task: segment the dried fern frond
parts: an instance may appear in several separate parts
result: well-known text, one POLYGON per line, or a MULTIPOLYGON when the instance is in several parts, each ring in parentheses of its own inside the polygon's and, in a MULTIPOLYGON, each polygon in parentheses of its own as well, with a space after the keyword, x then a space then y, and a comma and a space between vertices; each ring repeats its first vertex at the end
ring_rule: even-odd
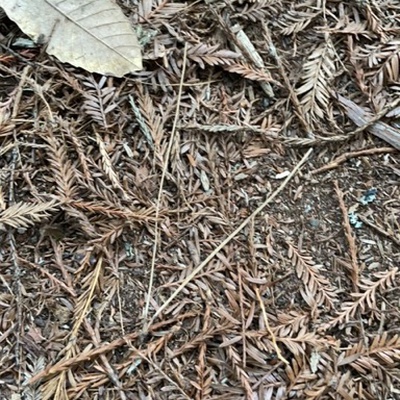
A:
POLYGON ((137 86, 137 102, 139 107, 133 110, 140 128, 150 146, 153 148, 159 149, 160 144, 164 135, 164 121, 169 116, 165 115, 162 117, 156 109, 150 96, 148 90, 139 85, 137 86))
POLYGON ((325 110, 328 107, 330 94, 330 83, 336 70, 334 59, 334 49, 328 41, 327 43, 320 44, 309 57, 307 62, 303 66, 303 71, 304 75, 303 79, 303 83, 300 87, 296 89, 297 94, 301 97, 301 104, 305 114, 310 114, 311 117, 316 117, 323 119, 326 114, 325 110))
POLYGON ((151 215, 155 213, 154 212, 153 208, 144 208, 133 211, 127 208, 119 208, 115 205, 113 206, 109 206, 105 205, 100 202, 76 201, 70 203, 74 208, 79 209, 85 210, 89 212, 101 214, 106 215, 110 217, 116 217, 133 220, 135 219, 140 220, 149 220, 153 221, 156 219, 151 215))
POLYGON ((310 12, 296 11, 288 11, 283 18, 279 21, 279 25, 281 28, 280 32, 284 35, 288 36, 289 35, 296 34, 302 31, 311 23, 312 23, 315 18, 321 14, 321 11, 314 13, 310 12))
POLYGON ((154 148, 154 142, 150 131, 144 120, 140 110, 136 105, 132 96, 129 96, 129 101, 133 112, 135 116, 140 129, 145 137, 149 145, 153 150, 154 148))
POLYGON ((338 362, 338 366, 350 365, 360 373, 365 374, 378 368, 386 367, 390 368, 400 364, 400 335, 395 335, 390 338, 386 331, 383 335, 375 337, 370 346, 366 345, 365 340, 363 340, 352 346, 339 356, 338 362))
POLYGON ((325 270, 322 265, 317 265, 312 259, 312 257, 301 254, 294 246, 288 243, 289 250, 288 252, 288 256, 296 270, 297 276, 301 279, 304 284, 305 289, 302 293, 304 299, 309 304, 311 308, 324 306, 330 309, 334 307, 337 297, 332 284, 320 273, 325 270))
POLYGON ((115 100, 115 87, 111 87, 105 86, 108 77, 103 76, 98 83, 92 75, 88 80, 83 80, 83 85, 90 89, 84 93, 84 99, 83 110, 88 115, 103 128, 109 128, 108 114, 117 107, 115 100))
POLYGON ((247 19, 253 22, 261 21, 265 20, 267 16, 278 11, 271 6, 276 5, 277 2, 274 0, 260 0, 253 3, 246 3, 244 7, 236 14, 233 15, 233 17, 238 18, 247 19))
MULTIPOLYGON (((198 347, 203 343, 223 333, 225 329, 226 329, 232 326, 228 323, 224 323, 218 327, 211 327, 203 331, 190 340, 186 342, 179 348, 173 351, 173 356, 175 357, 193 350, 198 347)), ((222 348, 231 345, 231 342, 226 341, 219 346, 222 348)))
POLYGON ((26 369, 23 374, 24 378, 24 385, 23 393, 24 399, 29 400, 41 400, 42 398, 41 390, 39 389, 38 384, 28 385, 28 381, 34 376, 44 370, 46 362, 43 356, 36 357, 34 359, 32 355, 28 355, 26 362, 26 369))
POLYGON ((248 64, 244 63, 234 63, 223 67, 224 70, 241 75, 247 79, 255 81, 264 82, 271 82, 275 84, 279 85, 277 81, 275 81, 269 73, 265 70, 258 68, 257 70, 248 64))
POLYGON ((215 65, 229 65, 235 62, 233 61, 241 56, 239 54, 229 50, 218 50, 219 46, 217 45, 212 46, 208 46, 204 44, 198 44, 200 45, 192 46, 188 47, 187 57, 192 60, 199 64, 200 67, 204 69, 206 64, 214 66, 215 65))
POLYGON ((273 138, 277 137, 276 130, 270 129, 272 130, 263 129, 259 126, 247 125, 231 125, 223 124, 207 125, 192 124, 188 125, 184 125, 180 126, 180 128, 197 130, 209 132, 226 132, 230 133, 245 132, 251 132, 265 135, 273 138))
POLYGON ((66 202, 74 198, 77 192, 77 187, 76 183, 78 172, 73 166, 68 156, 65 143, 61 142, 54 136, 53 132, 49 130, 44 137, 47 143, 47 147, 48 159, 51 166, 51 170, 54 175, 54 181, 57 187, 57 191, 61 199, 66 202))
POLYGON ((400 40, 392 40, 383 45, 379 46, 378 48, 374 47, 370 48, 370 52, 366 54, 368 65, 372 70, 368 71, 367 75, 374 84, 381 87, 387 84, 399 81, 400 73, 400 40))
POLYGON ((88 181, 92 181, 94 179, 93 178, 90 171, 88 161, 85 152, 84 144, 83 143, 79 136, 75 135, 72 130, 67 127, 65 130, 66 135, 70 140, 77 154, 80 165, 83 172, 83 175, 87 182, 88 181))
POLYGON ((387 36, 385 32, 386 28, 382 24, 382 22, 386 22, 383 14, 379 6, 375 5, 373 1, 369 2, 360 2, 361 9, 363 9, 365 15, 368 22, 369 31, 376 33, 381 39, 383 41, 387 40, 387 36))
POLYGON ((169 19, 177 16, 178 13, 186 8, 188 6, 184 3, 177 3, 169 2, 162 0, 141 0, 138 4, 138 16, 143 18, 147 22, 151 22, 155 26, 162 25, 162 20, 169 19))
POLYGON ((31 355, 30 354, 27 358, 26 363, 26 370, 24 373, 24 383, 25 385, 29 382, 27 381, 32 378, 32 377, 45 369, 45 359, 43 356, 39 356, 35 358, 31 355))
POLYGON ((8 135, 12 134, 13 130, 16 126, 10 121, 11 117, 9 102, 9 101, 6 103, 0 103, 0 137, 8 136, 8 135))
POLYGON ((302 329, 307 327, 310 319, 309 315, 297 313, 296 311, 292 310, 289 314, 279 313, 277 317, 279 325, 275 326, 273 330, 276 334, 276 336, 284 337, 291 336, 298 333, 302 329))
MULTIPOLYGON (((100 256, 97 261, 95 267, 81 279, 82 292, 74 305, 74 322, 70 333, 72 338, 73 338, 61 353, 63 356, 63 361, 67 361, 81 351, 74 341, 82 325, 85 321, 85 318, 90 311, 90 306, 95 296, 95 290, 100 284, 101 273, 104 267, 103 258, 100 256)), ((70 398, 67 392, 67 387, 70 386, 71 375, 64 372, 64 371, 50 378, 43 386, 43 395, 44 399, 48 400, 56 398, 60 398, 66 399, 70 398)), ((81 267, 89 263, 91 253, 88 252, 85 256, 81 263, 81 267)))
MULTIPOLYGON (((231 363, 234 372, 238 380, 240 381, 242 388, 248 396, 252 396, 253 390, 252 390, 248 373, 243 369, 242 361, 242 357, 234 346, 230 345, 225 347, 226 354, 228 359, 231 363)), ((228 338, 222 335, 223 343, 228 341, 228 338)))
POLYGON ((291 390, 302 390, 304 386, 309 382, 315 379, 315 375, 311 373, 311 372, 304 358, 305 357, 293 357, 290 364, 286 365, 285 370, 286 374, 289 379, 291 386, 291 390))
POLYGON ((81 229, 87 236, 87 237, 92 239, 98 237, 98 232, 85 213, 73 206, 76 205, 72 202, 71 201, 71 205, 67 205, 65 208, 66 212, 67 213, 69 217, 78 222, 78 225, 81 229))
POLYGON ((305 355, 307 350, 306 346, 310 346, 313 348, 323 349, 324 348, 330 347, 334 348, 338 346, 338 343, 332 339, 327 337, 319 337, 316 333, 310 332, 307 328, 303 328, 298 334, 297 336, 291 337, 277 337, 276 340, 284 345, 294 356, 298 356, 305 355))
POLYGON ((372 281, 366 278, 361 279, 361 283, 359 284, 360 292, 350 294, 354 300, 342 303, 342 310, 337 314, 339 315, 320 328, 325 329, 333 327, 339 324, 349 322, 350 318, 354 318, 357 311, 359 311, 364 314, 369 309, 377 309, 376 300, 376 293, 379 289, 383 290, 394 285, 396 281, 395 279, 398 269, 399 268, 394 268, 388 271, 375 272, 374 276, 378 279, 376 281, 372 281))
POLYGON ((32 225, 36 222, 39 222, 46 218, 48 218, 51 213, 57 210, 59 204, 54 200, 50 201, 41 203, 25 203, 23 202, 17 203, 5 209, 4 211, 0 212, 0 229, 4 229, 5 225, 15 228, 26 228, 32 225))
POLYGON ((125 229, 127 224, 126 224, 124 220, 123 222, 115 225, 110 223, 104 224, 104 226, 100 225, 100 235, 102 235, 94 240, 93 239, 93 243, 97 243, 102 246, 112 245, 116 240, 118 238, 121 236, 125 229))
MULTIPOLYGON (((197 392, 196 398, 201 399, 206 398, 211 396, 212 388, 211 390, 212 380, 212 368, 207 366, 207 361, 206 357, 207 351, 207 341, 203 340, 201 344, 200 342, 198 353, 198 363, 195 368, 197 373, 197 378, 195 383, 192 381, 193 386, 196 388, 197 392)), ((206 307, 203 319, 203 323, 202 334, 208 331, 210 323, 211 307, 207 305, 206 307)))
POLYGON ((112 160, 108 153, 107 148, 103 140, 100 135, 96 131, 96 140, 99 147, 99 151, 101 156, 101 160, 104 171, 110 180, 114 188, 120 189, 127 198, 127 196, 123 188, 119 178, 113 166, 112 160))
POLYGON ((341 20, 338 23, 334 28, 330 28, 326 31, 330 33, 345 34, 362 35, 366 35, 370 34, 370 31, 368 31, 367 22, 358 21, 356 22, 354 21, 350 22, 346 19, 345 21, 341 20))

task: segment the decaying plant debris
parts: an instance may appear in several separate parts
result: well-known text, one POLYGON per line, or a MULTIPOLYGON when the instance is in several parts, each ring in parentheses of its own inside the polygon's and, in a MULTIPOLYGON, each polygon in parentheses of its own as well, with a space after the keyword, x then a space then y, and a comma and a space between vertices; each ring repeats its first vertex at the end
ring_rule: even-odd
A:
POLYGON ((117 4, 111 0, 95 0, 83 2, 79 0, 69 0, 65 2, 46 0, 38 0, 34 2, 27 0, 2 0, 1 5, 8 18, 15 22, 21 30, 35 42, 46 44, 44 48, 47 54, 51 54, 59 60, 88 71, 109 76, 121 77, 131 72, 135 72, 142 69, 142 63, 140 49, 133 26, 117 4))
POLYGON ((5 16, 1 19, 0 206, 0 398, 11 399, 400 399, 399 291, 400 229, 399 152, 368 132, 378 121, 398 133, 396 104, 399 95, 400 3, 394 0, 348 2, 328 1, 224 1, 181 3, 127 0, 118 2, 134 24, 144 50, 144 71, 126 78, 103 78, 56 62, 39 47, 21 48, 14 43, 22 34, 5 16), (339 95, 371 113, 362 126, 355 125, 339 95), (293 177, 289 175, 303 158, 305 162, 293 177), (359 199, 367 193, 375 193, 361 204, 359 199))

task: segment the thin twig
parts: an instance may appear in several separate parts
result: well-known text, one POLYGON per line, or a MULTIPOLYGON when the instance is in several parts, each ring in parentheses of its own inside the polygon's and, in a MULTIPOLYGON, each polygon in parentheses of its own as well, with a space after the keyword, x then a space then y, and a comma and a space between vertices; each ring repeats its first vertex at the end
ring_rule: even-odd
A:
POLYGON ((337 167, 341 164, 350 159, 367 155, 379 154, 384 153, 390 153, 397 152, 397 150, 391 147, 381 147, 379 148, 375 148, 365 149, 357 151, 344 153, 340 156, 336 158, 328 164, 312 171, 310 173, 314 175, 329 170, 333 169, 337 167))
POLYGON ((266 41, 269 46, 269 50, 277 65, 280 74, 285 83, 286 87, 290 94, 290 98, 295 109, 295 113, 304 129, 305 129, 307 135, 313 136, 313 129, 303 116, 302 108, 296 93, 289 79, 289 75, 285 69, 277 50, 273 43, 269 29, 266 23, 263 23, 264 35, 266 41))
POLYGON ((186 70, 187 50, 188 45, 186 41, 185 45, 183 59, 182 71, 179 90, 178 92, 176 110, 173 125, 164 163, 157 200, 156 211, 155 234, 150 273, 149 284, 144 311, 143 312, 143 329, 145 332, 150 324, 147 323, 148 315, 154 280, 155 262, 158 248, 159 230, 159 225, 158 221, 160 210, 163 191, 163 187, 168 165, 168 161, 170 157, 172 146, 174 143, 175 134, 179 117, 179 113, 182 94, 183 84, 186 70))
POLYGON ((221 242, 205 260, 197 267, 190 274, 163 304, 157 311, 151 320, 150 325, 156 319, 187 285, 215 256, 217 254, 254 218, 285 188, 288 183, 303 165, 310 155, 313 150, 311 147, 292 171, 289 176, 285 179, 275 192, 272 193, 250 216, 244 220, 240 226, 233 231, 225 240, 221 242))
POLYGON ((258 288, 255 289, 255 290, 262 312, 264 322, 269 333, 270 334, 272 343, 277 355, 278 359, 288 365, 289 363, 282 355, 282 354, 278 346, 276 341, 276 337, 271 329, 269 324, 267 315, 263 301, 259 292, 258 288))
POLYGON ((357 248, 355 240, 352 231, 349 220, 348 211, 345 204, 343 199, 344 195, 339 186, 337 181, 334 182, 335 188, 336 194, 337 194, 340 207, 343 217, 343 226, 345 231, 345 235, 348 242, 350 253, 352 268, 352 281, 354 290, 357 292, 359 291, 358 283, 359 285, 359 277, 360 269, 358 264, 357 255, 357 248))
MULTIPOLYGON (((22 350, 20 336, 23 331, 22 302, 21 268, 18 259, 17 247, 14 233, 15 229, 10 227, 8 234, 8 238, 13 264, 13 288, 15 293, 17 313, 17 323, 15 349, 15 361, 19 367, 17 383, 19 392, 21 391, 22 375, 22 365, 21 361, 22 357, 22 350)), ((15 192, 14 194, 15 184, 14 177, 17 159, 18 159, 18 148, 14 148, 12 154, 11 170, 10 175, 8 201, 9 199, 9 206, 15 204, 15 192)))

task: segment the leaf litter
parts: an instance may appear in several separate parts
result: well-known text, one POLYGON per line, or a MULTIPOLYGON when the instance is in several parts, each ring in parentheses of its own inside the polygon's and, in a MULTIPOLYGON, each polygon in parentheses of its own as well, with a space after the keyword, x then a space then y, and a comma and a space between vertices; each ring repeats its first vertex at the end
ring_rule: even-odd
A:
POLYGON ((143 46, 144 69, 122 78, 104 77, 63 64, 46 54, 40 43, 26 48, 13 45, 26 36, 2 14, 0 25, 0 314, 0 398, 51 399, 351 399, 395 399, 400 397, 399 275, 400 247, 399 224, 398 87, 399 22, 396 2, 296 2, 288 1, 168 3, 156 0, 118 1, 143 46), (350 213, 356 213, 360 227, 355 230, 350 213), (367 206, 359 204, 364 195, 367 206))
POLYGON ((1 5, 9 18, 16 22, 22 31, 37 43, 46 43, 46 52, 56 57, 60 60, 85 69, 92 72, 120 77, 128 73, 142 69, 142 62, 140 48, 134 30, 129 21, 116 4, 109 0, 94 0, 87 2, 72 0, 67 1, 45 0, 37 0, 33 2, 26 0, 2 0, 1 5))

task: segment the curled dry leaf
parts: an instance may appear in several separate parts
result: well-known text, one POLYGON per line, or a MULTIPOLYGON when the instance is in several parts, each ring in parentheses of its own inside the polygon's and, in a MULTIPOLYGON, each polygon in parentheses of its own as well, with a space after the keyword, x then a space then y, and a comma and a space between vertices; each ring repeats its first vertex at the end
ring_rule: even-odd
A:
POLYGON ((74 0, 65 1, 51 0, 37 0, 33 2, 28 0, 2 0, 1 5, 10 19, 17 23, 21 30, 38 43, 47 43, 46 51, 60 60, 92 72, 119 77, 132 72, 142 69, 142 61, 140 48, 134 31, 129 21, 118 6, 110 0, 94 0, 90 1, 74 0))

